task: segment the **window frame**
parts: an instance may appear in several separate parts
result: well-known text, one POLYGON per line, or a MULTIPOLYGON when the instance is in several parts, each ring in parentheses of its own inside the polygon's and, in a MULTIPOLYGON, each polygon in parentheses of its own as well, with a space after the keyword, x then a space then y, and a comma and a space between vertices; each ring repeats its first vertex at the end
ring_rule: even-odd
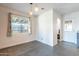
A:
POLYGON ((72 31, 72 20, 68 20, 64 22, 64 31, 72 31), (70 29, 69 30, 69 28, 70 28, 70 29))
MULTIPOLYGON (((11 31, 14 32, 16 32, 12 30, 12 15, 15 15, 17 17, 24 17, 29 19, 27 20, 30 24, 28 25, 30 25, 29 29, 31 30, 29 31, 28 32, 28 28, 26 32, 30 34, 32 34, 32 30, 31 26, 32 28, 30 17, 20 15, 14 14, 11 13, 10 18, 11 16, 11 31)), ((24 32, 19 32, 21 33, 26 33, 24 32)), ((16 31, 18 32, 20 31, 16 31)))

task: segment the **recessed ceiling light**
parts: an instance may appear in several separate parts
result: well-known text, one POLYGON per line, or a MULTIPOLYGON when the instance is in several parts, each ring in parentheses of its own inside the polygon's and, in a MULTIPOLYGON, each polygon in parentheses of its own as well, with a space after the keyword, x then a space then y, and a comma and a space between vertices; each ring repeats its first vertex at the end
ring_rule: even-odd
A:
POLYGON ((29 3, 31 5, 34 3, 29 3))
POLYGON ((37 12, 38 12, 39 8, 38 7, 34 7, 34 11, 37 12))
POLYGON ((44 10, 44 8, 41 8, 41 10, 44 10))
POLYGON ((33 14, 31 10, 29 13, 29 15, 32 15, 33 14))

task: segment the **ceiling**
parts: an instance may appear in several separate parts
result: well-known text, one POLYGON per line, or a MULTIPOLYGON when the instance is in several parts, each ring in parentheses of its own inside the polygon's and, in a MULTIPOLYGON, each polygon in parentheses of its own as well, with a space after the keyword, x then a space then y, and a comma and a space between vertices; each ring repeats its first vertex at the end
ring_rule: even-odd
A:
MULTIPOLYGON (((79 11, 79 3, 37 3, 38 7, 39 7, 39 11, 38 12, 34 12, 33 10, 33 14, 35 15, 38 15, 52 8, 53 8, 57 11, 63 15, 73 12, 79 11), (40 8, 44 8, 44 10, 43 10, 40 8)), ((31 5, 28 3, 0 3, 0 6, 8 7, 9 8, 14 9, 21 12, 26 13, 28 13, 31 9, 31 5)), ((34 3, 34 5, 35 5, 35 4, 34 3)))

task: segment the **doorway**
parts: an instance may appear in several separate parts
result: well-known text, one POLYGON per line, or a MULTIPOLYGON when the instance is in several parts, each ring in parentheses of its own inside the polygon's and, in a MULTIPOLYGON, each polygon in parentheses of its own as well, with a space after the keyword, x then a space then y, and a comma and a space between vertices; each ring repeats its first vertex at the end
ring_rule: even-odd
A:
POLYGON ((60 35, 61 37, 60 33, 61 27, 61 22, 60 18, 57 18, 57 43, 61 42, 60 41, 60 35))

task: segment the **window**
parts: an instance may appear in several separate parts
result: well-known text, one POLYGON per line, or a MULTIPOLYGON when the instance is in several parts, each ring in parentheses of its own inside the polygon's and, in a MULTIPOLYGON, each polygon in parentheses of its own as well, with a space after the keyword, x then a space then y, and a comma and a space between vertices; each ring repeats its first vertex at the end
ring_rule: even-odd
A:
POLYGON ((65 27, 64 25, 65 31, 72 31, 72 21, 65 21, 65 27))
POLYGON ((22 32, 20 33, 26 32, 31 33, 31 26, 30 21, 28 17, 19 16, 15 15, 11 15, 11 28, 12 32, 22 32))

